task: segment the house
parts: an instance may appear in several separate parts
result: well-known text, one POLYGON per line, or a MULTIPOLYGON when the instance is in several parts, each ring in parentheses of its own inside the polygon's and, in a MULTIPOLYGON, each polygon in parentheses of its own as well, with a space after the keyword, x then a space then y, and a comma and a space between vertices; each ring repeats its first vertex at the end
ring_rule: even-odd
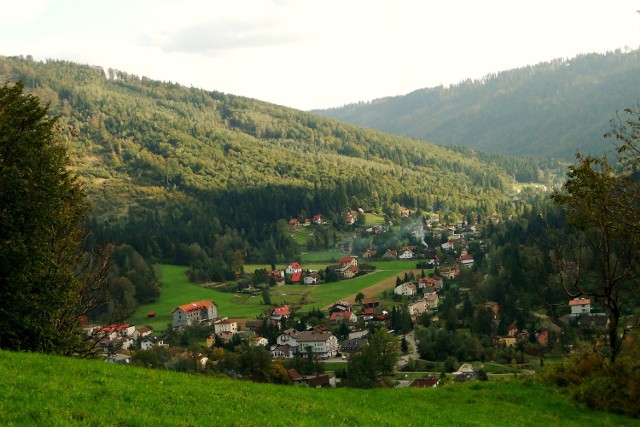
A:
POLYGON ((107 357, 106 361, 110 363, 123 364, 130 364, 131 358, 131 356, 126 354, 120 353, 116 353, 118 354, 109 355, 111 356, 107 357))
POLYGON ((224 332, 229 332, 233 334, 237 333, 238 329, 237 321, 232 321, 226 318, 214 321, 214 333, 219 334, 217 333, 224 332))
POLYGON ((569 301, 569 305, 571 309, 571 316, 575 317, 584 314, 590 314, 591 310, 590 302, 591 303, 590 299, 586 298, 575 298, 569 301))
POLYGON ((235 334, 229 331, 222 331, 215 334, 216 339, 225 344, 228 344, 233 338, 235 334))
POLYGON ((303 282, 306 285, 315 285, 319 283, 320 279, 320 275, 316 272, 308 274, 304 277, 303 282))
POLYGON ((267 347, 269 344, 268 338, 259 336, 254 336, 248 340, 250 346, 260 346, 267 347))
POLYGON ((396 250, 388 249, 387 251, 382 257, 383 260, 395 260, 397 257, 397 252, 396 250))
POLYGON ((330 314, 334 313, 335 312, 351 312, 352 310, 352 305, 351 303, 347 301, 342 300, 333 304, 331 308, 329 310, 330 314))
POLYGON ((293 348, 297 348, 298 344, 297 337, 299 332, 295 329, 291 328, 281 332, 277 337, 276 341, 278 345, 288 345, 293 348))
POLYGON ((134 325, 130 324, 117 324, 113 325, 110 325, 94 328, 93 335, 100 338, 107 338, 110 340, 115 340, 118 338, 129 337, 133 337, 136 329, 134 325))
POLYGON ((414 257, 414 253, 410 249, 406 248, 402 248, 398 256, 398 258, 405 260, 410 259, 411 259, 414 257))
POLYGON ((174 327, 182 327, 213 320, 217 318, 217 304, 212 301, 198 301, 176 307, 172 312, 174 327))
POLYGON ((422 299, 409 304, 407 306, 409 314, 413 317, 417 317, 426 312, 428 308, 426 300, 422 299))
POLYGON ((440 245, 443 250, 451 250, 455 247, 454 246, 453 244, 449 242, 446 242, 440 245))
POLYGON ((415 284, 410 282, 406 282, 394 288, 394 294, 407 297, 413 296, 417 293, 415 284))
POLYGON ((439 272, 442 277, 450 279, 455 279, 458 275, 459 273, 457 269, 449 267, 442 267, 439 272))
POLYGON ((291 277, 291 282, 296 283, 301 281, 302 277, 302 266, 296 262, 292 262, 287 266, 285 270, 285 274, 291 277))
POLYGON ((288 305, 284 305, 284 306, 275 307, 272 311, 270 315, 270 319, 277 321, 279 321, 284 318, 287 318, 292 314, 288 305))
POLYGON ((367 338, 355 338, 346 340, 341 344, 340 349, 341 353, 351 355, 360 353, 367 344, 367 338))
POLYGON ((312 221, 313 223, 319 225, 324 223, 322 216, 318 214, 313 216, 312 221))
POLYGON ((515 346, 517 342, 517 338, 514 336, 495 336, 494 339, 494 343, 497 345, 502 345, 506 347, 510 347, 515 346))
POLYGON ((365 329, 366 330, 358 330, 350 331, 348 335, 348 338, 349 340, 354 339, 363 338, 367 336, 369 332, 369 331, 365 329))
POLYGON ((371 308, 374 309, 380 307, 381 302, 379 298, 371 297, 366 297, 361 299, 361 305, 363 309, 367 308, 371 308))
POLYGON ((460 265, 463 268, 469 269, 469 268, 473 267, 474 263, 474 259, 472 255, 468 254, 464 253, 466 254, 463 254, 455 260, 455 263, 460 265))
POLYGON ((440 383, 440 379, 438 378, 421 378, 419 379, 415 379, 410 385, 410 387, 427 388, 437 387, 440 383))
POLYGON ((307 348, 311 348, 314 356, 325 359, 336 356, 339 346, 337 338, 330 332, 302 331, 304 332, 298 332, 296 337, 298 352, 306 355, 307 348))
POLYGON ((293 218, 288 221, 289 226, 296 227, 300 227, 301 225, 300 221, 297 219, 295 218, 293 218))
POLYGON ((285 274, 284 271, 278 270, 272 270, 268 275, 276 281, 276 283, 280 283, 284 281, 285 274))
POLYGON ((292 368, 287 370, 287 372, 294 386, 306 386, 306 379, 295 369, 292 368))
POLYGON ((351 312, 348 312, 335 312, 331 314, 329 320, 330 324, 351 323, 357 323, 357 317, 355 313, 351 312))
POLYGON ((142 340, 140 344, 141 351, 142 350, 148 350, 156 346, 168 347, 168 345, 164 344, 164 342, 162 338, 157 337, 153 336, 155 337, 147 337, 142 340))
POLYGON ((153 330, 149 327, 145 326, 144 327, 136 328, 131 337, 135 340, 140 339, 138 338, 143 338, 152 334, 153 330))
POLYGON ((275 345, 271 347, 270 353, 273 358, 280 358, 289 359, 294 357, 295 353, 295 348, 287 344, 282 345, 275 345))
POLYGON ((424 299, 427 306, 427 308, 432 310, 437 308, 439 303, 439 298, 438 294, 434 293, 429 293, 431 294, 425 294, 424 299))
POLYGON ((344 279, 349 279, 355 277, 359 271, 359 266, 348 265, 346 266, 335 270, 335 271, 339 278, 344 279))
POLYGON ((368 249, 363 253, 362 257, 368 259, 375 258, 377 255, 377 251, 373 249, 368 249))
POLYGON ((307 378, 307 383, 310 388, 329 388, 335 386, 335 377, 331 377, 325 374, 307 378), (333 384, 331 383, 333 378, 333 384))
POLYGON ((358 260, 356 257, 350 256, 348 257, 344 257, 339 260, 341 267, 355 266, 356 268, 358 265, 358 260))

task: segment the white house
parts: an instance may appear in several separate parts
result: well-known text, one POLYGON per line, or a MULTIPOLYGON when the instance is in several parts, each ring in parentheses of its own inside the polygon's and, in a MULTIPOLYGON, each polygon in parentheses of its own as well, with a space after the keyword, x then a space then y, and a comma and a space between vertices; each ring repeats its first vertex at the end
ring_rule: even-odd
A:
POLYGON ((197 324, 203 321, 211 321, 217 318, 217 305, 212 301, 198 301, 176 307, 172 312, 174 327, 182 327, 197 324))
POLYGON ((569 305, 571 309, 571 316, 578 316, 584 314, 590 314, 590 299, 584 298, 576 298, 569 301, 569 305))
POLYGON ((412 251, 408 249, 404 249, 399 253, 398 258, 405 260, 407 259, 411 259, 415 256, 414 255, 412 251))
POLYGON ((303 331, 298 333, 296 338, 298 345, 298 352, 304 354, 307 352, 307 348, 311 348, 314 355, 320 358, 325 358, 335 357, 339 349, 338 339, 330 332, 303 331))
POLYGON ((162 338, 154 337, 146 337, 141 341, 140 346, 142 350, 147 350, 155 346, 165 346, 165 345, 162 338))
POLYGON ((416 285, 410 282, 406 282, 394 288, 394 294, 404 296, 412 296, 416 294, 416 285))
POLYGON ((230 332, 234 334, 237 333, 238 329, 237 322, 230 320, 226 318, 224 319, 219 319, 214 322, 214 332, 217 334, 221 332, 230 332))

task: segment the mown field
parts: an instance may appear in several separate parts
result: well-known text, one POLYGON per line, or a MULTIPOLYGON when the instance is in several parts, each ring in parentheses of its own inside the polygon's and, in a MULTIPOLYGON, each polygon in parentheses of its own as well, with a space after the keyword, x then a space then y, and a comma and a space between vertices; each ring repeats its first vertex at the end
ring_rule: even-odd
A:
MULTIPOLYGON (((168 324, 172 322, 171 312, 179 305, 201 300, 212 300, 216 302, 220 316, 235 318, 253 318, 271 307, 263 304, 262 296, 245 293, 227 292, 205 288, 190 282, 185 274, 186 266, 160 265, 162 286, 160 298, 153 303, 140 306, 127 322, 139 325, 150 325, 155 331, 165 330, 168 324), (151 318, 146 315, 151 311, 156 312, 155 317, 151 318)), ((415 267, 415 263, 407 261, 376 262, 378 270, 370 274, 353 279, 315 286, 295 285, 282 285, 271 290, 273 304, 287 304, 298 306, 304 311, 322 307, 374 285, 389 278, 404 274, 404 271, 415 267)))
POLYGON ((0 352, 0 425, 17 426, 59 426, 82 425, 109 426, 281 426, 471 426, 627 426, 638 425, 638 421, 621 416, 594 411, 572 403, 566 395, 537 383, 516 381, 452 384, 432 389, 313 389, 252 383, 247 381, 202 376, 110 364, 96 360, 82 360, 28 353, 0 352))

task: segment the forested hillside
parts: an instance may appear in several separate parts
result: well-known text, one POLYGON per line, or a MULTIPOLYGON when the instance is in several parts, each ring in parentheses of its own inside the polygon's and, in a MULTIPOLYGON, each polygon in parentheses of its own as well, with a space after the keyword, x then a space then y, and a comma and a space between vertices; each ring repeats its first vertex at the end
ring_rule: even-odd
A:
POLYGON ((535 65, 492 74, 478 80, 467 80, 446 88, 442 86, 417 90, 404 96, 390 97, 328 110, 319 110, 315 113, 358 125, 402 135, 431 141, 438 144, 469 147, 477 150, 523 156, 550 157, 572 159, 577 150, 598 154, 611 147, 603 140, 603 135, 609 128, 609 122, 619 110, 640 100, 637 90, 640 85, 640 50, 627 52, 616 51, 605 54, 588 54, 569 59, 559 59, 535 65))
POLYGON ((286 229, 288 218, 321 213, 336 228, 344 227, 342 217, 349 208, 361 208, 391 215, 394 206, 466 215, 490 215, 505 210, 512 183, 517 179, 527 181, 545 180, 548 164, 531 160, 477 154, 471 151, 454 151, 435 145, 350 126, 315 115, 254 100, 133 76, 124 72, 61 61, 36 62, 28 57, 0 57, 0 81, 23 81, 27 88, 49 103, 51 111, 60 116, 61 127, 75 167, 93 203, 90 225, 93 243, 128 243, 146 258, 200 267, 204 277, 214 280, 230 279, 245 261, 276 262, 296 257, 298 249, 286 229))

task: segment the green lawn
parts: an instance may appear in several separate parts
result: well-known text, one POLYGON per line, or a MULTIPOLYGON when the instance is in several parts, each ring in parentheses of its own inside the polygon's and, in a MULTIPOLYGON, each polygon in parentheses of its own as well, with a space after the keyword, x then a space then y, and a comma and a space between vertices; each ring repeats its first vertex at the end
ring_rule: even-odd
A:
MULTIPOLYGON (((252 318, 260 314, 269 307, 262 304, 262 297, 243 293, 225 292, 204 288, 190 282, 185 274, 187 267, 161 264, 162 278, 161 296, 156 302, 140 306, 127 322, 139 325, 148 325, 157 331, 165 330, 168 324, 172 322, 171 312, 179 305, 201 300, 212 300, 216 302, 220 317, 252 318), (157 315, 153 318, 146 317, 149 311, 154 311, 157 315)), ((281 304, 302 305, 302 311, 323 307, 390 277, 403 274, 406 269, 415 268, 415 263, 406 261, 377 262, 379 270, 367 275, 348 280, 314 286, 296 285, 283 285, 272 289, 272 304, 281 304), (301 304, 302 298, 306 293, 306 304, 301 304)), ((305 268, 318 269, 327 267, 323 264, 304 264, 305 268)), ((269 267, 253 265, 249 268, 270 268, 269 267)))
POLYGON ((65 426, 76 425, 99 426, 292 426, 447 426, 451 425, 470 426, 627 426, 638 425, 638 421, 622 416, 593 411, 570 401, 569 397, 555 389, 532 382, 496 381, 450 384, 432 389, 314 389, 253 383, 246 381, 195 375, 109 364, 98 360, 83 360, 35 354, 0 351, 0 425, 15 426, 65 426))
POLYGON ((253 297, 248 294, 228 293, 204 288, 189 281, 185 274, 187 269, 183 266, 161 265, 162 275, 161 296, 156 302, 140 306, 137 311, 126 321, 138 325, 150 325, 156 330, 162 330, 166 329, 167 324, 172 322, 171 312, 179 305, 201 300, 214 300, 218 306, 219 315, 225 317, 254 317, 266 307, 262 305, 262 297, 253 297), (152 319, 146 316, 149 311, 155 311, 156 317, 152 319))

